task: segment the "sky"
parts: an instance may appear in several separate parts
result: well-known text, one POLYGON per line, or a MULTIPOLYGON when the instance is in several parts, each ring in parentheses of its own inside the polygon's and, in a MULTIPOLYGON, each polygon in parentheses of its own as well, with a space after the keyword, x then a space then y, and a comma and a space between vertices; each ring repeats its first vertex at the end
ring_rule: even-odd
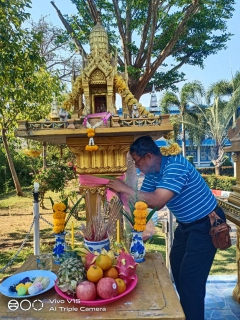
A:
MULTIPOLYGON (((210 86, 209 85, 220 80, 231 80, 232 76, 240 69, 240 0, 235 0, 235 10, 232 19, 228 21, 228 31, 233 34, 234 34, 231 39, 227 44, 227 49, 220 51, 216 54, 208 57, 205 61, 203 70, 198 67, 184 65, 180 70, 186 74, 186 82, 197 80, 201 81, 206 89, 210 86)), ((53 24, 64 28, 55 10, 49 0, 32 0, 32 8, 30 11, 33 21, 38 21, 41 16, 48 16, 49 19, 53 24)), ((55 0, 54 2, 62 14, 73 14, 77 12, 76 7, 72 4, 70 0, 55 0)), ((149 107, 150 98, 150 94, 141 96, 140 102, 146 107, 149 107)), ((160 99, 161 93, 157 92, 157 98, 160 99)), ((183 81, 179 86, 180 88, 184 83, 183 81)))

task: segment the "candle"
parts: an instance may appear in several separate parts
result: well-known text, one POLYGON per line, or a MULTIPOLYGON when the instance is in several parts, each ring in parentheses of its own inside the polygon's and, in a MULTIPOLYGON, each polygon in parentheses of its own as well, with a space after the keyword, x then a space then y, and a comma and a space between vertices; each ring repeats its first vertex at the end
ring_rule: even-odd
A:
POLYGON ((117 220, 117 242, 119 245, 120 241, 120 222, 121 221, 117 220))
POLYGON ((74 248, 74 223, 72 220, 72 223, 71 228, 72 226, 71 231, 71 246, 73 250, 74 248))

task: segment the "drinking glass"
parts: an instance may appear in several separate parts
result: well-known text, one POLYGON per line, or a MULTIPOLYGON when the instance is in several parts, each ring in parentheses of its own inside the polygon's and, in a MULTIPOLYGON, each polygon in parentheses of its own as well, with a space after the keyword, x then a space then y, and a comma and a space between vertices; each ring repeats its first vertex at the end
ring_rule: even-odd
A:
POLYGON ((52 254, 41 254, 37 256, 36 261, 37 269, 42 270, 48 270, 52 271, 52 254))

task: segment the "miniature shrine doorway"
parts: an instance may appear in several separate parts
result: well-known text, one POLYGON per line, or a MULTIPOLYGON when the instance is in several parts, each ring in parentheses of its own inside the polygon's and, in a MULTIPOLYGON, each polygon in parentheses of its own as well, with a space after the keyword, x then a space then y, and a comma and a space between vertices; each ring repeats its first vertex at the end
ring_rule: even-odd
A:
POLYGON ((107 112, 106 96, 104 95, 100 95, 98 96, 94 96, 94 101, 95 113, 107 112))

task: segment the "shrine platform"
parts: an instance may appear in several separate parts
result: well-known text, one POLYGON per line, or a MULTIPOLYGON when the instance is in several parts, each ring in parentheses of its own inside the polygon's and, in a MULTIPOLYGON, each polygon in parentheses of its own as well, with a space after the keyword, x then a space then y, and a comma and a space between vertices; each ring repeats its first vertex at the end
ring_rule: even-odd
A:
MULTIPOLYGON (((139 265, 137 269, 138 281, 137 286, 125 296, 109 304, 103 305, 101 310, 92 308, 87 309, 79 303, 72 301, 66 301, 57 294, 54 288, 36 296, 31 297, 26 301, 27 298, 19 298, 15 300, 0 294, 0 319, 17 319, 40 320, 55 319, 59 320, 66 319, 78 319, 82 317, 91 320, 99 319, 104 320, 133 320, 137 319, 142 320, 148 319, 177 320, 185 320, 185 317, 164 261, 160 253, 147 253, 145 261, 139 265), (9 300, 20 306, 13 311, 9 309, 9 300), (21 310, 21 305, 26 302, 30 306, 28 312, 21 310), (41 300, 41 311, 33 307, 37 301, 35 300, 41 300)), ((26 261, 18 270, 18 273, 24 271, 36 269, 36 256, 31 255, 26 261)), ((57 272, 58 267, 54 265, 53 272, 57 272)))

